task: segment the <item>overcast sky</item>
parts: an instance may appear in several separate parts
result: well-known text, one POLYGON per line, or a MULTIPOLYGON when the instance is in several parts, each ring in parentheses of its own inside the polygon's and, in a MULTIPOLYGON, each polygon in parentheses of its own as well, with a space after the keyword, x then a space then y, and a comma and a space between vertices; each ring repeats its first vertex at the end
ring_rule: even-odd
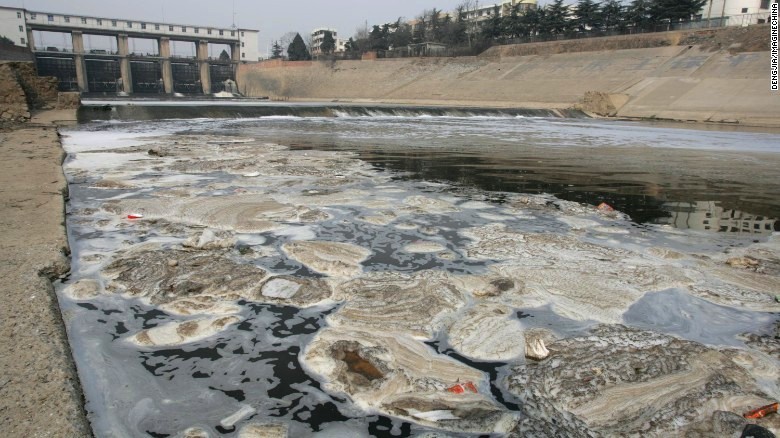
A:
MULTIPOLYGON (((351 37, 359 26, 395 21, 399 16, 413 18, 423 10, 435 7, 447 11, 452 10, 463 0, 396 0, 386 1, 364 0, 214 0, 210 1, 198 0, 0 0, 0 5, 11 7, 24 7, 29 10, 70 14, 149 21, 160 21, 179 24, 228 27, 233 24, 235 3, 235 24, 239 27, 260 30, 260 56, 265 55, 271 42, 290 31, 300 32, 302 36, 317 27, 331 27, 337 29, 340 37, 351 37)), ((494 2, 496 0, 482 0, 481 4, 494 2)))

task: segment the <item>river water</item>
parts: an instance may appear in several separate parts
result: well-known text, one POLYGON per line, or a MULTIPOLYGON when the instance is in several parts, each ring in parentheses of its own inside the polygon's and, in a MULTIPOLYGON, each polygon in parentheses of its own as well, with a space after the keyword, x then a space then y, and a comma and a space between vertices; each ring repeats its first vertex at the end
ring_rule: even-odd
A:
MULTIPOLYGON (((72 273, 57 289, 96 436, 237 436, 255 427, 287 429, 289 436, 413 436, 445 430, 450 436, 504 435, 519 419, 535 415, 523 406, 528 400, 508 383, 525 364, 523 344, 485 335, 485 347, 474 347, 473 330, 543 332, 548 344, 584 335, 599 324, 645 330, 717 350, 729 348, 771 361, 744 336, 771 336, 777 323, 775 255, 780 224, 780 151, 776 134, 555 117, 542 113, 380 109, 286 107, 282 110, 191 118, 172 117, 176 110, 136 109, 87 114, 81 124, 65 131, 66 173, 69 183, 68 228, 73 260, 72 273), (434 398, 446 380, 423 383, 419 366, 439 360, 441 375, 451 372, 473 377, 480 399, 463 401, 463 413, 449 408, 449 392, 430 413, 384 395, 393 385, 382 383, 403 369, 405 394, 434 398), (471 284, 501 284, 508 279, 513 286, 498 297, 483 298, 471 284), (743 257, 755 278, 729 271, 734 256, 743 257), (392 284, 398 301, 378 305, 388 294, 378 284, 392 284), (418 363, 405 356, 411 350, 431 357, 418 363), (394 335, 400 346, 381 345, 386 335, 394 335), (480 425, 469 409, 492 420, 480 425), (378 291, 366 300, 362 290, 378 291)), ((778 397, 777 377, 751 371, 749 382, 769 396, 778 397)))

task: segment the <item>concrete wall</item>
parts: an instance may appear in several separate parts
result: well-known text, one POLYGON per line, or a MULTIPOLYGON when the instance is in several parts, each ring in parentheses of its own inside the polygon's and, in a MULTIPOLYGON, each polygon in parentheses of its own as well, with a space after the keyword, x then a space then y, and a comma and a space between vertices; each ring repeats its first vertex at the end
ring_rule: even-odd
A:
MULTIPOLYGON (((709 46, 681 45, 690 40, 690 34, 674 33, 632 38, 605 39, 573 42, 579 52, 559 42, 535 47, 508 46, 494 49, 478 57, 389 59, 369 61, 316 62, 304 65, 291 65, 287 63, 260 63, 239 66, 238 75, 239 90, 249 96, 309 100, 373 101, 378 102, 536 108, 567 108, 580 105, 587 92, 595 91, 614 97, 617 116, 778 125, 779 96, 769 94, 769 51, 738 53, 713 49, 709 46), (595 50, 606 45, 614 49, 595 50), (639 45, 649 48, 624 48, 639 45)), ((728 39, 718 43, 733 46, 728 39)))

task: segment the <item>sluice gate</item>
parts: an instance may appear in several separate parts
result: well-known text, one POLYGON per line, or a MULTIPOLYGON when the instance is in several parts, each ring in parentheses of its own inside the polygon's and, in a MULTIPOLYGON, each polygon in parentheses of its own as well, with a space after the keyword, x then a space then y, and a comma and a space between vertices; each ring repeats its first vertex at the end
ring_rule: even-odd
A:
POLYGON ((36 64, 39 76, 57 77, 58 81, 58 87, 59 91, 79 91, 76 69, 74 58, 60 57, 36 56, 36 64))
POLYGON ((237 66, 242 55, 241 48, 245 43, 243 30, 205 28, 124 22, 120 27, 118 20, 103 20, 79 22, 52 15, 50 20, 37 20, 31 16, 28 22, 28 42, 36 58, 39 74, 58 78, 60 91, 76 91, 98 93, 193 94, 209 94, 225 91, 225 81, 236 81, 237 66), (211 57, 209 51, 218 47, 226 47, 218 57, 211 57), (190 45, 193 49, 183 55, 176 45, 190 45), (57 42, 62 35, 60 46, 47 45, 45 36, 57 42), (90 46, 94 39, 110 48, 90 46))

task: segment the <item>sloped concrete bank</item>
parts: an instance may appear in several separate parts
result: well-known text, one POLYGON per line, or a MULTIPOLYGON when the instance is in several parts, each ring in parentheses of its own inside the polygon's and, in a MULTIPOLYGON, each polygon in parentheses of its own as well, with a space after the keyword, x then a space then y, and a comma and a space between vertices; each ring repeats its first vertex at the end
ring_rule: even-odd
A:
POLYGON ((83 398, 52 282, 69 271, 68 246, 64 222, 64 198, 67 188, 61 165, 64 156, 57 130, 55 120, 75 120, 75 110, 66 110, 34 115, 32 123, 5 126, 0 132, 0 265, 0 276, 3 280, 0 289, 0 347, 4 353, 0 357, 0 435, 11 437, 89 437, 91 432, 84 410, 83 398))
POLYGON ((33 62, 2 62, 0 66, 0 231, 0 297, 0 347, 4 353, 0 357, 0 436, 17 437, 87 437, 92 435, 84 410, 84 401, 52 282, 69 272, 68 245, 64 223, 64 197, 67 192, 67 185, 61 166, 64 156, 57 129, 60 121, 75 121, 75 108, 79 105, 78 93, 57 93, 56 78, 38 78, 33 62), (52 110, 57 107, 72 109, 52 110))
POLYGON ((769 91, 769 26, 755 26, 747 28, 653 34, 496 47, 477 57, 389 59, 366 61, 260 63, 240 65, 238 73, 239 88, 245 94, 252 97, 265 96, 281 100, 315 100, 394 103, 401 104, 560 109, 577 107, 598 115, 632 118, 731 123, 755 126, 780 126, 780 100, 769 91))

